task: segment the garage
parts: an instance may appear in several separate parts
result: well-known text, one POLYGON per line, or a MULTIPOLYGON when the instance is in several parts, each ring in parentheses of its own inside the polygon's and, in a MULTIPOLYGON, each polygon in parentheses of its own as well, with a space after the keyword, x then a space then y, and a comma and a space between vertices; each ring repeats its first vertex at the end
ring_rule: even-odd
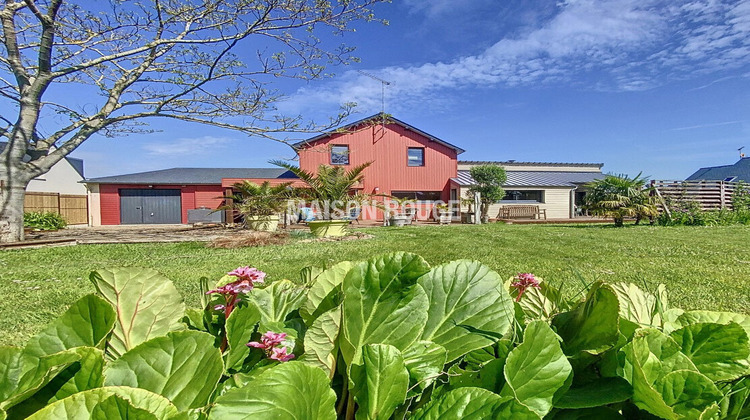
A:
POLYGON ((181 191, 178 189, 119 189, 120 203, 120 219, 122 224, 178 224, 182 223, 181 199, 181 191))

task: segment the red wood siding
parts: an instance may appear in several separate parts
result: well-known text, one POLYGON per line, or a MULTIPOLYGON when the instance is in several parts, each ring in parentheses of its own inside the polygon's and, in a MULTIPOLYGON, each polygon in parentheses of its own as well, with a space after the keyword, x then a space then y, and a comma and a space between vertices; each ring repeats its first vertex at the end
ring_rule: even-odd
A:
POLYGON ((455 150, 396 124, 387 124, 384 130, 382 125, 374 125, 349 133, 334 134, 318 141, 299 151, 301 169, 315 172, 320 164, 330 165, 330 145, 348 145, 350 154, 349 164, 343 166, 350 168, 370 161, 374 163, 364 171, 363 192, 369 193, 389 194, 394 191, 442 191, 442 200, 449 200, 450 178, 457 176, 457 154, 455 150), (424 147, 424 166, 414 167, 407 166, 407 150, 411 147, 424 147))
MULTIPOLYGON (((221 185, 192 185, 186 186, 164 185, 155 185, 152 189, 179 189, 181 192, 181 201, 182 223, 187 224, 187 211, 200 207, 217 208, 222 202, 223 191, 221 185)), ((120 202, 119 189, 149 189, 149 185, 115 184, 100 184, 101 221, 102 225, 118 225, 121 223, 120 216, 120 202)))

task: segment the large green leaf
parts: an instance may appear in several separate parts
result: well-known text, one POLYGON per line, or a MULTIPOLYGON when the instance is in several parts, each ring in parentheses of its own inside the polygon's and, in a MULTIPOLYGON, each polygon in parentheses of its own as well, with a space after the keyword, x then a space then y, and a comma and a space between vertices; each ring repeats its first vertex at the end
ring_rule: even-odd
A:
POLYGON ((617 295, 608 285, 598 282, 589 291, 585 301, 580 303, 571 311, 559 314, 553 319, 552 324, 563 340, 563 349, 567 355, 574 355, 582 351, 594 354, 602 353, 616 344, 618 339, 618 332, 619 310, 617 295))
POLYGON ((417 341, 409 346, 403 352, 404 363, 413 382, 418 385, 420 389, 425 389, 434 382, 442 371, 444 366, 447 362, 447 353, 444 347, 429 341, 417 341))
POLYGON ((347 275, 343 283, 344 298, 343 307, 342 335, 340 339, 340 348, 344 359, 348 366, 360 360, 362 346, 379 343, 392 345, 403 351, 421 335, 427 319, 428 299, 422 287, 416 283, 418 278, 429 271, 429 265, 420 257, 414 254, 399 252, 367 261, 356 265, 347 275))
POLYGON ((223 364, 220 352, 214 346, 214 337, 205 333, 194 331, 169 332, 166 336, 154 338, 132 349, 116 360, 110 363, 105 371, 105 386, 129 386, 145 389, 167 397, 180 411, 204 406, 217 385, 223 371, 223 364))
POLYGON ((726 325, 732 322, 736 323, 743 327, 749 338, 750 336, 750 316, 743 314, 728 312, 698 310, 696 311, 689 311, 681 313, 676 319, 673 324, 677 326, 675 329, 698 323, 714 323, 726 325))
POLYGON ((512 396, 535 412, 541 417, 545 416, 551 409, 554 395, 566 385, 572 373, 572 368, 561 349, 558 337, 544 321, 533 321, 525 329, 522 343, 512 350, 508 356, 505 364, 504 373, 506 384, 500 395, 512 396))
POLYGON ((107 348, 107 353, 116 358, 141 343, 154 337, 162 336, 169 332, 184 326, 180 321, 184 315, 185 307, 181 296, 171 281, 154 270, 139 268, 119 268, 110 270, 103 270, 91 273, 90 278, 99 294, 115 308, 117 320, 107 348))
POLYGON ((130 401, 117 395, 112 395, 97 403, 93 408, 91 412, 91 419, 94 420, 158 420, 155 415, 144 409, 135 407, 130 401))
POLYGON ((341 285, 346 275, 353 267, 355 263, 348 261, 344 261, 334 265, 318 274, 314 279, 310 287, 305 300, 299 310, 300 314, 308 325, 321 314, 328 311, 339 304, 334 294, 341 293, 341 285))
POLYGON ((271 284, 263 289, 257 288, 250 293, 250 300, 254 302, 260 311, 261 317, 261 327, 263 330, 264 325, 275 323, 283 323, 289 313, 299 308, 305 298, 305 289, 288 280, 281 280, 271 284))
POLYGON ((498 395, 484 389, 478 388, 466 387, 452 390, 437 398, 432 399, 428 404, 414 413, 410 420, 438 420, 449 419, 472 420, 484 420, 493 418, 493 413, 503 399, 498 395))
POLYGON ((75 352, 80 356, 80 360, 72 364, 58 374, 30 397, 13 407, 9 410, 11 418, 25 418, 49 404, 79 392, 103 386, 103 376, 104 356, 101 350, 91 347, 79 347, 71 350, 75 352))
MULTIPOLYGON (((549 320, 561 311, 568 308, 560 291, 541 279, 537 278, 541 283, 539 288, 531 287, 526 290, 516 304, 520 309, 525 319, 529 322, 535 320, 549 320)), ((518 298, 519 289, 510 287, 513 280, 512 278, 505 282, 504 287, 506 290, 510 288, 510 296, 514 299, 518 298)))
POLYGON ((557 408, 567 408, 574 409, 591 408, 626 401, 632 397, 633 390, 630 384, 624 379, 616 377, 598 379, 581 386, 574 386, 567 390, 554 405, 557 408))
POLYGON ((259 310, 254 304, 246 305, 234 309, 226 321, 225 327, 228 346, 226 354, 225 367, 227 371, 240 368, 245 358, 249 355, 250 351, 246 344, 250 341, 251 336, 255 332, 256 326, 261 321, 261 315, 259 310))
POLYGON ((672 408, 675 413, 683 418, 698 418, 704 410, 721 401, 723 395, 709 378, 697 372, 686 370, 679 370, 667 374, 655 383, 655 390, 660 393, 665 403, 672 408))
POLYGON ((479 388, 465 387, 452 390, 431 401, 421 409, 417 410, 411 418, 413 420, 441 420, 445 419, 478 420, 494 419, 499 420, 511 419, 516 420, 538 420, 542 418, 510 396, 502 397, 492 392, 479 388))
POLYGON ((24 373, 24 366, 23 349, 16 347, 4 346, 0 346, 0 384, 3 384, 0 388, 0 402, 5 401, 15 393, 17 389, 19 381, 24 373))
POLYGON ((101 348, 114 326, 116 318, 115 311, 107 301, 95 295, 87 295, 75 302, 66 312, 51 323, 42 331, 28 341, 25 348, 25 353, 31 356, 40 357, 77 347, 87 346, 101 348))
MULTIPOLYGON (((53 403, 29 417, 29 420, 65 420, 69 419, 84 420, 92 419, 101 414, 101 410, 106 408, 110 403, 97 409, 98 413, 94 412, 98 404, 115 395, 125 400, 135 408, 153 414, 158 420, 167 420, 178 414, 178 410, 164 397, 142 389, 127 387, 103 387, 81 392, 53 403)), ((110 413, 109 408, 103 413, 110 413)), ((111 417, 116 419, 121 417, 111 417)))
POLYGON ((402 354, 394 346, 379 344, 369 344, 364 347, 363 351, 362 364, 355 364, 351 369, 351 380, 353 384, 352 393, 359 407, 355 418, 372 420, 389 418, 396 408, 405 401, 409 382, 409 374, 405 366, 402 354))
POLYGON ((292 420, 334 420, 336 416, 335 408, 336 394, 330 387, 328 378, 325 372, 319 368, 296 362, 287 362, 265 371, 247 385, 243 387, 229 390, 223 395, 217 398, 208 418, 219 420, 229 419, 238 420, 269 419, 292 420))
POLYGON ((510 296, 503 286, 503 282, 498 274, 477 261, 459 260, 435 267, 419 279, 419 283, 428 295, 429 303, 428 319, 421 339, 435 342, 446 349, 449 362, 471 351, 485 347, 495 342, 484 336, 472 333, 461 326, 467 326, 504 335, 510 329, 514 316, 513 303, 510 296))
POLYGON ((698 370, 690 359, 682 352, 679 344, 672 338, 653 328, 642 328, 637 330, 632 341, 622 348, 623 358, 622 377, 635 386, 633 379, 633 366, 637 364, 642 372, 647 385, 651 386, 659 379, 668 373, 677 370, 692 370, 698 372, 698 370))
POLYGON ((700 372, 713 381, 728 381, 740 378, 745 375, 750 367, 748 360, 750 349, 748 345, 748 337, 743 328, 734 322, 730 322, 726 325, 711 323, 695 323, 674 331, 670 335, 681 347, 682 353, 688 356, 700 372))
POLYGON ((503 397, 495 409, 493 418, 497 420, 511 419, 516 420, 541 420, 542 418, 528 407, 511 397, 503 397))
POLYGON ((8 347, 0 347, 0 377, 3 385, 0 389, 0 409, 7 410, 30 397, 46 385, 67 368, 81 359, 81 355, 74 349, 67 350, 39 358, 25 356, 22 350, 8 347))
POLYGON ((610 284, 611 289, 616 293, 619 301, 619 306, 620 316, 625 319, 641 326, 661 326, 661 315, 667 308, 666 287, 662 284, 659 285, 655 294, 649 293, 642 290, 632 283, 627 283, 621 282, 619 283, 610 284))
POLYGON ((300 358, 301 362, 319 367, 328 373, 329 378, 333 378, 336 370, 337 348, 337 339, 339 334, 341 322, 341 308, 337 307, 319 316, 312 324, 305 334, 304 343, 305 354, 300 358))

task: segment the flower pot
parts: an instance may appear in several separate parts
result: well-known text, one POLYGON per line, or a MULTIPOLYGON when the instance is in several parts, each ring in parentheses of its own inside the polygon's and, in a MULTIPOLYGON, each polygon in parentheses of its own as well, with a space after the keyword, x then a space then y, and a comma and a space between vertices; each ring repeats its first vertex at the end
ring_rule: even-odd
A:
POLYGON ((262 231, 273 232, 277 230, 279 222, 279 215, 269 215, 267 216, 247 216, 245 219, 248 228, 257 231, 262 231))
POLYGON ((407 215, 394 215, 396 216, 391 216, 389 219, 389 225, 391 226, 402 227, 409 223, 411 219, 411 217, 407 215))
POLYGON ((308 222, 308 225, 312 234, 317 237, 340 237, 346 235, 346 228, 349 224, 349 220, 320 220, 318 221, 312 221, 308 222))
POLYGON ((439 215, 439 223, 442 224, 450 224, 452 220, 452 212, 448 211, 449 212, 440 212, 439 215))

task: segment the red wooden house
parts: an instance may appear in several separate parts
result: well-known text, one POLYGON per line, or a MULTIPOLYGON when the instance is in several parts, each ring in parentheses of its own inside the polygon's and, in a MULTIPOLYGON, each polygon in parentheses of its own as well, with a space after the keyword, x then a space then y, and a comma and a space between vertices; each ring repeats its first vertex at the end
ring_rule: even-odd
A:
MULTIPOLYGON (((368 162, 374 162, 365 170, 363 184, 356 187, 365 193, 413 198, 428 203, 432 201, 456 199, 458 191, 451 189, 451 178, 457 177, 458 157, 464 150, 392 117, 378 114, 350 124, 335 131, 320 135, 293 145, 299 156, 299 166, 314 173, 321 164, 351 167, 368 162)), ((201 207, 215 209, 223 203, 220 197, 229 191, 234 183, 247 179, 257 183, 269 180, 273 183, 292 181, 293 175, 284 170, 264 168, 175 168, 166 170, 91 179, 86 181, 89 187, 92 225, 167 223, 189 223, 188 211, 201 207)), ((382 213, 363 213, 363 217, 370 218, 382 217, 382 213)))

